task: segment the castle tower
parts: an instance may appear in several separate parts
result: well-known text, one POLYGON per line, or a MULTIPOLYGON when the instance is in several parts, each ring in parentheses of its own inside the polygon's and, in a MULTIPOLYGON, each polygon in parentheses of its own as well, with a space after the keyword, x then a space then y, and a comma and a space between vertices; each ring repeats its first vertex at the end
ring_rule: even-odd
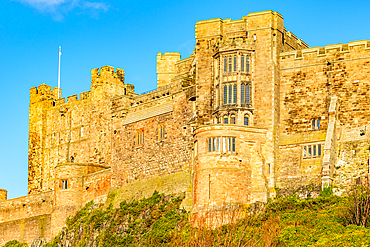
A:
POLYGON ((196 95, 197 128, 193 134, 196 141, 194 148, 195 157, 193 169, 193 200, 194 212, 199 212, 208 207, 217 207, 223 203, 250 203, 258 201, 266 202, 273 190, 275 183, 275 166, 278 154, 279 96, 280 91, 279 64, 279 54, 283 51, 300 48, 296 42, 292 45, 285 41, 284 35, 286 31, 283 25, 283 18, 279 13, 270 11, 249 14, 240 20, 220 19, 214 19, 197 22, 195 28, 196 43, 195 47, 197 96, 196 95))
POLYGON ((29 128, 28 171, 28 193, 32 194, 47 190, 46 185, 47 184, 43 176, 45 172, 44 161, 44 153, 46 134, 46 128, 47 110, 51 108, 55 105, 55 100, 58 99, 58 91, 61 96, 61 90, 55 88, 51 91, 51 87, 45 84, 43 84, 38 87, 31 88, 30 93, 29 120, 29 128))
POLYGON ((93 155, 92 153, 91 162, 99 164, 104 164, 109 165, 110 163, 112 150, 111 149, 111 133, 112 129, 111 122, 111 99, 118 96, 133 93, 133 86, 128 84, 126 86, 124 79, 124 70, 120 69, 115 69, 110 66, 105 66, 100 69, 98 68, 91 70, 91 97, 92 107, 91 118, 95 120, 91 126, 90 135, 92 138, 93 155))
POLYGON ((180 53, 174 52, 165 52, 165 54, 159 53, 157 55, 157 88, 159 89, 171 85, 171 81, 175 75, 176 73, 176 69, 175 65, 181 58, 181 57, 180 53))
POLYGON ((83 176, 87 174, 86 171, 86 166, 82 164, 70 163, 63 163, 65 164, 60 164, 55 167, 55 175, 54 192, 55 190, 54 208, 51 221, 52 227, 52 235, 55 236, 65 225, 65 219, 69 216, 73 215, 81 208, 82 202, 82 198, 83 176))

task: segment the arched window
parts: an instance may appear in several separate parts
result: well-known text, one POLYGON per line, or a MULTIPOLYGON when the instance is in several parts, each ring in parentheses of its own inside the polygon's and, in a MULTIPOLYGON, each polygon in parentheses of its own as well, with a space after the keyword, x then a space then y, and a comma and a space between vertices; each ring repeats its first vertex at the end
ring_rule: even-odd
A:
POLYGON ((228 116, 224 116, 224 124, 228 124, 229 123, 228 118, 228 116))
POLYGON ((244 66, 245 68, 245 58, 243 54, 241 57, 241 71, 244 72, 245 71, 244 66))
POLYGON ((246 114, 246 116, 244 116, 244 125, 249 126, 249 118, 246 114))
POLYGON ((228 71, 231 72, 232 70, 232 58, 233 57, 229 56, 229 59, 228 68, 229 66, 228 71))
POLYGON ((224 57, 224 73, 228 72, 227 71, 227 57, 224 57))
POLYGON ((248 56, 246 56, 246 72, 250 72, 250 57, 248 56))
POLYGON ((237 58, 234 54, 233 61, 233 72, 236 72, 237 70, 237 58))
POLYGON ((235 115, 231 115, 230 120, 230 124, 236 124, 236 119, 235 115))

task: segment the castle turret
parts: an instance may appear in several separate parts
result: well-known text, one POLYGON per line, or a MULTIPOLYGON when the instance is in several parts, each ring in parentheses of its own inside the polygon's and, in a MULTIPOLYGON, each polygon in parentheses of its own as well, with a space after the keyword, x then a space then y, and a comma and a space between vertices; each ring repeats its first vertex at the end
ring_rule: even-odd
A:
POLYGON ((199 218, 208 217, 208 211, 223 211, 227 208, 237 205, 251 203, 258 201, 266 202, 268 197, 269 190, 266 177, 271 173, 270 166, 266 161, 266 141, 267 129, 244 126, 218 124, 203 126, 195 130, 194 135, 195 142, 194 147, 193 180, 193 211, 192 217, 196 222, 199 218))
POLYGON ((171 81, 175 75, 176 71, 176 69, 175 65, 181 58, 181 57, 180 53, 176 52, 165 52, 165 54, 159 53, 157 55, 157 89, 161 88, 166 87, 171 85, 171 81))
POLYGON ((62 91, 55 88, 52 90, 50 86, 43 84, 39 86, 31 88, 30 93, 29 120, 29 148, 28 152, 29 157, 28 166, 28 193, 31 194, 40 192, 43 190, 48 190, 46 183, 43 180, 44 153, 46 133, 46 111, 55 105, 55 101, 58 97, 58 92, 60 96, 62 91))
POLYGON ((73 163, 65 163, 55 166, 55 178, 54 189, 55 193, 54 208, 51 221, 52 226, 53 236, 57 235, 61 229, 65 226, 65 221, 67 217, 75 214, 83 205, 83 186, 84 176, 89 174, 106 168, 106 167, 98 165, 93 164, 73 163))
POLYGON ((128 84, 127 87, 124 81, 124 70, 120 69, 115 69, 110 66, 105 66, 100 69, 93 69, 91 72, 91 77, 92 81, 91 86, 92 111, 91 118, 97 120, 91 125, 90 134, 92 138, 92 145, 94 152, 92 159, 92 162, 100 164, 110 164, 111 154, 110 133, 111 135, 111 113, 112 99, 118 96, 125 95, 129 93, 133 93, 133 86, 128 84))

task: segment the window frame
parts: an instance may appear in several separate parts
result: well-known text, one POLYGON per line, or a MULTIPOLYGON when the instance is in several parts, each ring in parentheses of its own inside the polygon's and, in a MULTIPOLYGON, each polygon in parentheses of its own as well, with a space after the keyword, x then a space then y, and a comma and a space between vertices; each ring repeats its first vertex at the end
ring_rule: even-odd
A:
POLYGON ((140 128, 142 129, 138 129, 136 132, 135 138, 135 142, 136 146, 140 146, 144 145, 144 128, 140 128))
POLYGON ((250 123, 249 119, 250 121, 250 116, 246 115, 244 115, 243 124, 245 126, 249 126, 249 121, 250 123), (247 121, 247 125, 246 123, 247 121))
POLYGON ((316 143, 314 144, 306 144, 302 145, 302 158, 305 159, 314 159, 321 158, 323 155, 323 143, 316 143))
POLYGON ((242 82, 241 85, 240 96, 241 100, 241 104, 251 104, 251 83, 249 82, 242 82))
POLYGON ((231 73, 232 71, 232 58, 231 54, 228 58, 228 72, 231 73))
POLYGON ((68 179, 62 179, 61 182, 62 182, 61 187, 62 190, 67 190, 68 188, 68 179))
POLYGON ((158 126, 158 140, 162 140, 165 139, 165 125, 164 123, 160 123, 158 126))
POLYGON ((234 136, 210 136, 212 137, 207 137, 207 143, 206 147, 207 153, 236 153, 236 137, 234 136))
POLYGON ((233 72, 237 72, 237 57, 235 54, 233 57, 233 72))

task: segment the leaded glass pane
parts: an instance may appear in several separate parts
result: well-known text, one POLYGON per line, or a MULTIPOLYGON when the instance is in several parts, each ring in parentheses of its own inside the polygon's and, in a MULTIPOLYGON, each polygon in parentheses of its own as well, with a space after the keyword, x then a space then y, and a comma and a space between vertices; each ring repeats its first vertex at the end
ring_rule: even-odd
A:
POLYGON ((246 90, 245 97, 245 103, 250 104, 250 86, 251 85, 247 84, 244 86, 246 87, 245 90, 246 90))

